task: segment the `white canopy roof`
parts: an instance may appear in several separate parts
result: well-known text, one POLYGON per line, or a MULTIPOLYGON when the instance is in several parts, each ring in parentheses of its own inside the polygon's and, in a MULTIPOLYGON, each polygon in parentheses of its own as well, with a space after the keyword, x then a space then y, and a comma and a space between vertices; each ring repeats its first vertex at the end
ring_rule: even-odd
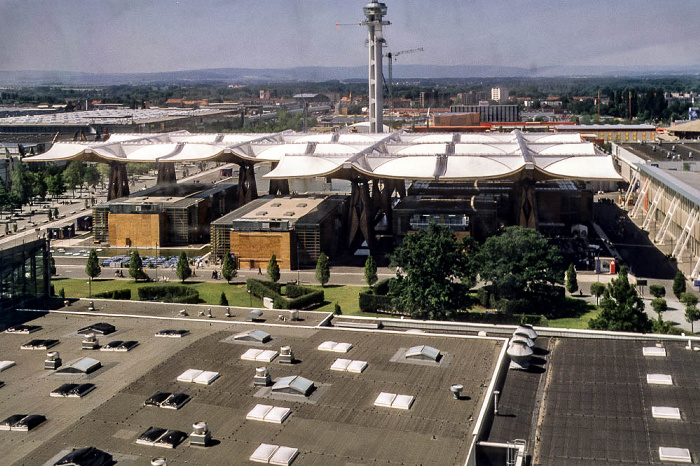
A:
POLYGON ((592 143, 584 141, 576 134, 544 134, 524 133, 516 130, 510 133, 458 133, 410 134, 402 132, 371 134, 306 134, 290 132, 258 134, 192 134, 186 131, 154 134, 113 135, 108 142, 75 142, 55 143, 47 153, 25 159, 31 161, 82 160, 96 162, 189 162, 210 160, 224 162, 277 162, 278 166, 264 177, 272 179, 282 179, 326 176, 349 179, 357 177, 455 181, 500 178, 517 180, 526 176, 537 180, 550 179, 620 180, 611 156, 598 152, 592 143))

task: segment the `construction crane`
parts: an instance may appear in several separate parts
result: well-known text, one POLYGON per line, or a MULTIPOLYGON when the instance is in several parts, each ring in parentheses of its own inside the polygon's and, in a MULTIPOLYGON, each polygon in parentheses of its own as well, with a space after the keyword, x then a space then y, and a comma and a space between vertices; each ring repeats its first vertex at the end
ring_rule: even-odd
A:
POLYGON ((425 50, 422 47, 400 51, 395 53, 389 52, 383 56, 388 59, 388 75, 389 79, 388 88, 389 98, 391 105, 391 109, 392 115, 394 110, 393 93, 393 61, 399 56, 405 54, 420 52, 425 50))

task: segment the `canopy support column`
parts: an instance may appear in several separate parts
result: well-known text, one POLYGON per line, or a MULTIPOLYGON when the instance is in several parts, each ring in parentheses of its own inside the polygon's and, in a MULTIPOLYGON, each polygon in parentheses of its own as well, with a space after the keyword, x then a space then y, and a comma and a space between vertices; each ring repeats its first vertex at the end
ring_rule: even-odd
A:
MULTIPOLYGON (((269 187, 269 194, 274 195, 279 195, 283 196, 291 194, 290 193, 289 183, 288 179, 271 179, 269 187)), ((277 166, 279 162, 273 162, 271 165, 271 169, 274 170, 277 166)))
POLYGON ((238 207, 242 206, 253 200, 258 198, 254 169, 254 165, 251 163, 241 163, 239 169, 238 192, 238 207))
POLYGON ((108 191, 108 200, 112 200, 130 195, 129 194, 128 178, 126 170, 126 164, 118 162, 109 162, 110 169, 108 191))
POLYGON ((175 184, 176 182, 175 163, 163 163, 159 162, 157 165, 157 185, 168 184, 175 184))
POLYGON ((515 183, 516 197, 516 218, 519 226, 526 228, 537 229, 538 225, 537 204, 535 190, 535 181, 531 179, 523 179, 515 183))
POLYGON ((401 197, 405 197, 405 184, 403 180, 385 179, 373 180, 372 198, 374 210, 376 214, 376 221, 381 220, 382 213, 386 217, 388 234, 393 234, 393 213, 392 198, 395 191, 401 197))
POLYGON ((375 251, 374 212, 370 196, 369 187, 369 181, 364 179, 352 180, 351 200, 348 212, 348 220, 347 224, 349 225, 348 246, 352 246, 357 244, 359 239, 357 234, 361 233, 367 243, 370 252, 375 251))

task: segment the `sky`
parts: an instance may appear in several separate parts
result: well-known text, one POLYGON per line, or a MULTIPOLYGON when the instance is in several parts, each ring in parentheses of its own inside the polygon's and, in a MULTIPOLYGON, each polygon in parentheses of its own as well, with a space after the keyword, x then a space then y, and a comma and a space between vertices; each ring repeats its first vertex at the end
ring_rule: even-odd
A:
MULTIPOLYGON (((362 8, 367 1, 341 0, 0 0, 0 70, 53 70, 95 72, 150 72, 218 68, 289 68, 299 66, 361 66, 367 63, 366 29, 358 25, 364 18, 362 8)), ((384 28, 388 52, 424 47, 424 52, 402 55, 395 63, 422 65, 488 65, 533 68, 558 65, 683 67, 700 64, 700 27, 696 19, 700 6, 696 0, 557 0, 385 0, 391 25, 384 28)))

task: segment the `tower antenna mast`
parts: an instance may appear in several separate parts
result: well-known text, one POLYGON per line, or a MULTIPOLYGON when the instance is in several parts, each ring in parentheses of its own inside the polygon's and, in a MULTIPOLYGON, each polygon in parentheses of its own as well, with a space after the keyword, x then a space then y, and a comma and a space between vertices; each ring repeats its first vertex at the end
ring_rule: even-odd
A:
POLYGON ((366 25, 368 29, 369 61, 369 107, 370 133, 383 133, 383 81, 382 48, 385 41, 383 34, 383 26, 391 24, 383 20, 383 16, 387 14, 387 7, 385 3, 379 2, 369 2, 362 8, 366 18, 360 25, 366 25))

